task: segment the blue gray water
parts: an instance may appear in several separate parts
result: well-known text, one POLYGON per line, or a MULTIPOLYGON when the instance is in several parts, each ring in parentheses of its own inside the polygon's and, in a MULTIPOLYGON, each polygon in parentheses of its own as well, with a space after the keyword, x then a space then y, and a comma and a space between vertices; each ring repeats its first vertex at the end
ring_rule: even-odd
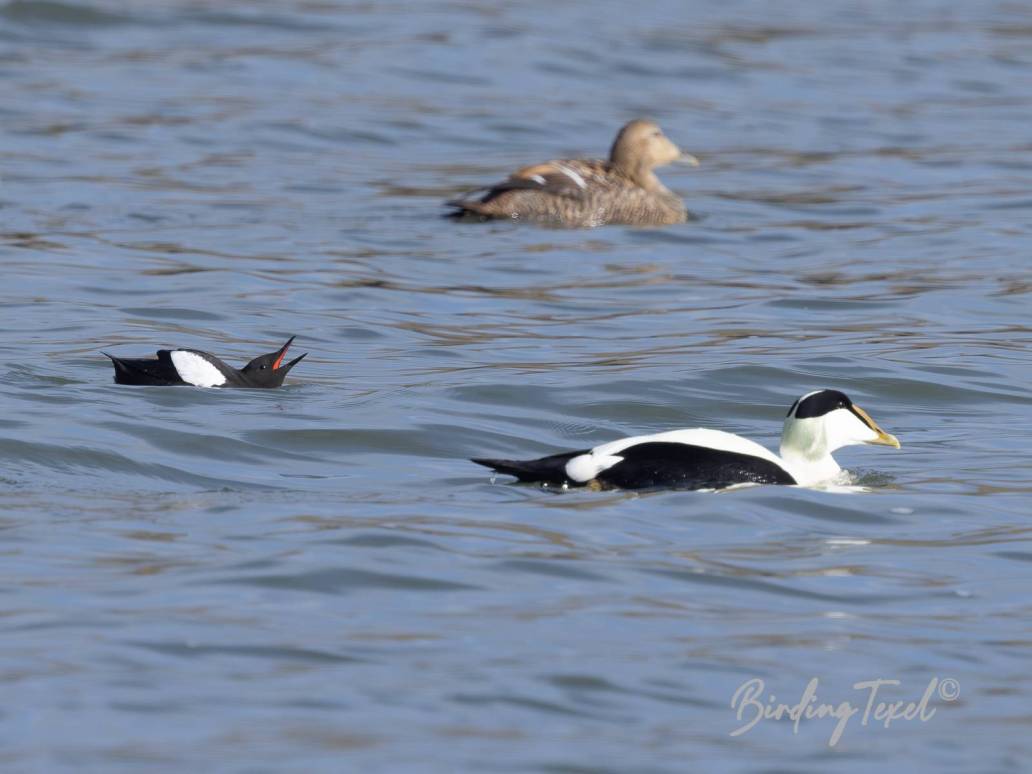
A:
POLYGON ((863 772, 903 761, 910 772, 1022 771, 1029 761, 1032 350, 1032 9, 1019 2, 757 2, 519 2, 89 2, 10 0, 0 6, 0 241, 4 334, 0 342, 0 766, 5 771, 863 772), (785 411, 797 395, 824 385, 847 390, 904 448, 851 447, 837 456, 872 492, 850 495, 765 487, 726 494, 556 492, 510 485, 465 461, 469 455, 534 455, 661 429, 706 424, 775 446, 785 411), (700 218, 679 228, 572 231, 440 220, 441 200, 523 164, 559 155, 604 154, 620 123, 648 114, 703 164, 662 173, 700 218), (119 388, 101 351, 143 356, 162 346, 199 346, 239 364, 292 336, 309 355, 279 392, 119 388), (897 679, 878 699, 917 701, 935 678, 927 720, 851 721, 831 748, 832 718, 764 721, 742 735, 730 700, 740 685, 758 677, 779 703, 796 704, 814 676, 820 703, 865 705, 856 681, 897 679))

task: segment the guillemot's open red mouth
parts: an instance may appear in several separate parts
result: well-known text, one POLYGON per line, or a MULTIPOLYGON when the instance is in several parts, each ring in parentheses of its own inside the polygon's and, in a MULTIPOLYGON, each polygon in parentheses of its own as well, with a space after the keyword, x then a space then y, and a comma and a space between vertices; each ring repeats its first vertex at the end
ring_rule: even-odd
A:
POLYGON ((296 337, 292 336, 279 351, 277 357, 272 366, 273 371, 279 369, 289 347, 296 337))

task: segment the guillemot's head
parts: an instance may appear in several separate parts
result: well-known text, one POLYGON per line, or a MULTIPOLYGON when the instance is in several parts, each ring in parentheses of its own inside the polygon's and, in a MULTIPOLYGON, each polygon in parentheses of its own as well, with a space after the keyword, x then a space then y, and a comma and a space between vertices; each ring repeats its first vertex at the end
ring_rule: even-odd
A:
POLYGON ((826 389, 808 393, 797 400, 789 410, 784 426, 781 443, 781 456, 786 459, 818 460, 828 456, 837 449, 848 445, 863 444, 885 445, 900 449, 900 444, 897 438, 881 429, 869 415, 840 391, 826 389))
POLYGON ((251 361, 240 370, 242 376, 250 386, 262 388, 275 388, 281 386, 289 370, 307 356, 307 352, 284 364, 283 360, 288 349, 295 337, 292 336, 279 350, 257 357, 251 361))

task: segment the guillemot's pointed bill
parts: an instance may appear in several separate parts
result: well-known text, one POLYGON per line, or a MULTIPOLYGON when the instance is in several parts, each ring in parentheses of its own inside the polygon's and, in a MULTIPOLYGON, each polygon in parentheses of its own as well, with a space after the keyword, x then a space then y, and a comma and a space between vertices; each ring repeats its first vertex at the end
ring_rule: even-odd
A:
POLYGON ((814 485, 834 478, 841 470, 831 454, 837 449, 850 444, 881 444, 900 448, 899 440, 882 430, 870 416, 837 390, 820 390, 801 397, 790 409, 783 430, 780 457, 748 439, 721 431, 698 428, 625 438, 584 451, 568 452, 533 460, 472 459, 476 463, 516 477, 521 481, 568 486, 633 489, 651 488, 720 489, 740 484, 814 485))
POLYGON ((297 336, 291 336, 283 346, 276 352, 277 356, 272 365, 273 370, 280 368, 283 359, 288 349, 296 337, 297 336))
POLYGON ((115 382, 119 384, 172 386, 177 384, 204 387, 273 388, 281 386, 287 373, 308 354, 306 353, 285 364, 282 360, 295 337, 291 337, 284 346, 274 352, 256 358, 240 369, 235 369, 210 353, 191 349, 158 350, 156 358, 121 359, 104 352, 112 360, 115 370, 115 382))
POLYGON ((284 365, 283 360, 287 351, 295 337, 292 336, 280 349, 254 359, 242 368, 239 373, 247 383, 242 386, 257 387, 279 387, 290 370, 305 357, 308 353, 303 354, 284 365))

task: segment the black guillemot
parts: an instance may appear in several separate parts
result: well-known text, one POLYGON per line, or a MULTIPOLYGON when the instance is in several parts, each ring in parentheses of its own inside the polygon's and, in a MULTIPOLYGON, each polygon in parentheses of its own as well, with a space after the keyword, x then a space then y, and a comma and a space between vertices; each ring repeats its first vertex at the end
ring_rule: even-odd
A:
POLYGON ((188 385, 202 387, 269 388, 280 387, 290 369, 305 357, 306 353, 284 364, 282 360, 295 337, 291 337, 279 350, 256 358, 240 369, 233 368, 212 354, 202 351, 190 349, 158 350, 156 358, 133 359, 116 357, 107 353, 102 353, 111 359, 115 370, 115 382, 119 384, 168 386, 175 385, 188 385))

